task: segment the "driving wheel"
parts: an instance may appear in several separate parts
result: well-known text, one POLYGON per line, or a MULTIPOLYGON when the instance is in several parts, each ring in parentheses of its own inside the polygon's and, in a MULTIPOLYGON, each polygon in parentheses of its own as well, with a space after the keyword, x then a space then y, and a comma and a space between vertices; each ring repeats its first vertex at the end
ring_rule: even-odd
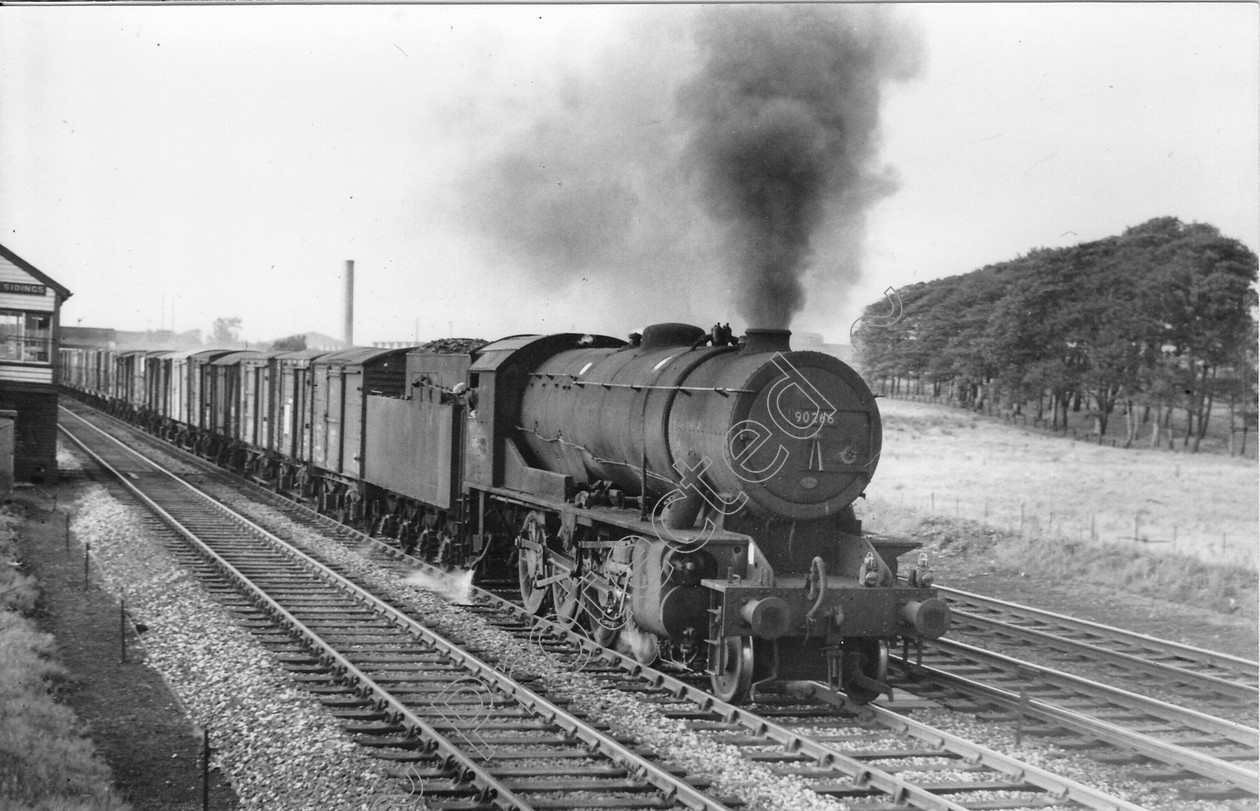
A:
POLYGON ((527 517, 522 527, 518 549, 518 579, 523 604, 527 610, 536 615, 544 614, 550 601, 550 588, 536 585, 548 575, 546 543, 547 538, 544 515, 533 511, 527 517))
MULTIPOLYGON (((568 628, 572 628, 577 621, 581 613, 581 602, 580 583, 572 576, 571 572, 551 583, 550 587, 550 596, 558 622, 568 628)), ((552 576, 559 572, 556 567, 549 565, 547 575, 552 576)))

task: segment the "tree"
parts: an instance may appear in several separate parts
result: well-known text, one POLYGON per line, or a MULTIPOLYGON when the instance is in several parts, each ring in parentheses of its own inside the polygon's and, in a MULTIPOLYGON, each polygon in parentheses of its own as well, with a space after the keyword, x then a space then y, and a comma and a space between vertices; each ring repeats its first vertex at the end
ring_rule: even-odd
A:
POLYGON ((299 351, 307 349, 307 342, 305 334, 299 333, 279 339, 273 342, 271 348, 276 351, 299 351))
POLYGON ((1026 255, 967 274, 924 282, 902 291, 903 316, 899 322, 877 329, 865 324, 856 337, 866 369, 891 382, 895 394, 902 379, 932 383, 932 395, 991 412, 998 401, 1017 412, 1022 404, 1036 397, 1038 419, 1049 393, 1053 428, 1067 427, 1068 410, 1088 403, 1099 435, 1105 435, 1110 414, 1122 407, 1126 417, 1126 445, 1135 441, 1138 429, 1156 409, 1152 446, 1165 430, 1171 448, 1173 409, 1185 410, 1184 444, 1197 451, 1207 432, 1215 402, 1228 406, 1231 425, 1251 429, 1255 419, 1257 257, 1250 249, 1207 225, 1162 216, 1126 230, 1123 234, 1061 249, 1036 248, 1026 255))
POLYGON ((1083 274, 1079 256, 1067 252, 1040 249, 1008 264, 1011 279, 1006 296, 994 307, 988 339, 996 345, 990 351, 1003 365, 998 377, 1005 381, 1011 397, 1037 397, 1037 418, 1043 418, 1045 394, 1049 394, 1052 429, 1066 428, 1068 404, 1073 394, 1080 390, 1085 365, 1080 324, 1079 297, 1083 274), (1060 410, 1063 414, 1062 427, 1059 420, 1060 410))
POLYGON ((221 345, 236 343, 239 339, 239 331, 241 324, 241 317, 221 317, 214 321, 210 338, 211 343, 221 345))
POLYGON ((1162 242, 1156 250, 1158 295, 1152 302, 1165 329, 1164 340, 1188 373, 1185 434, 1182 442, 1196 452, 1207 431, 1218 387, 1219 372, 1237 361, 1239 347, 1254 339, 1252 310, 1256 307, 1257 256, 1236 240, 1222 236, 1216 228, 1203 224, 1181 225, 1177 220, 1161 220, 1162 242))

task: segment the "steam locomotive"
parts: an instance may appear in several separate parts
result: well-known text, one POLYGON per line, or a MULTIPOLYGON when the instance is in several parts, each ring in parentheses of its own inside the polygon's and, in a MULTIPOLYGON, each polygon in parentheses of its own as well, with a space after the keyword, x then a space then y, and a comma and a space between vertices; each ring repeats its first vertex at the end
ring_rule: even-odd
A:
POLYGON ((864 704, 885 691, 889 643, 938 638, 949 629, 949 606, 936 596, 925 554, 903 573, 897 560, 919 544, 865 533, 852 508, 872 477, 881 451, 881 422, 874 396, 855 371, 831 355, 790 350, 787 330, 752 330, 736 341, 726 330, 657 323, 626 341, 596 334, 517 335, 479 346, 268 353, 209 350, 101 355, 106 350, 62 349, 62 384, 153 431, 434 562, 472 568, 483 581, 506 575, 517 583, 525 606, 651 663, 708 672, 716 695, 730 702, 748 701, 759 686, 782 680, 823 680, 864 704))

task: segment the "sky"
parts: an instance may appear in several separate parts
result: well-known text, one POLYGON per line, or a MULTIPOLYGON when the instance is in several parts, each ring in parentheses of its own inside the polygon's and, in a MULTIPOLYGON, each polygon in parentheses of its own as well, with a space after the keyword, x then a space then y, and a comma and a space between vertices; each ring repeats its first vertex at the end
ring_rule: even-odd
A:
POLYGON ((215 318, 241 318, 241 338, 261 342, 308 330, 341 336, 345 260, 355 260, 355 343, 569 331, 623 335, 658 321, 789 327, 841 344, 864 307, 899 287, 1011 259, 1032 250, 1100 239, 1160 215, 1209 224, 1260 252, 1260 8, 1254 3, 975 3, 795 8, 658 5, 420 5, 0 6, 0 242, 74 292, 62 310, 62 325, 210 331, 215 318))

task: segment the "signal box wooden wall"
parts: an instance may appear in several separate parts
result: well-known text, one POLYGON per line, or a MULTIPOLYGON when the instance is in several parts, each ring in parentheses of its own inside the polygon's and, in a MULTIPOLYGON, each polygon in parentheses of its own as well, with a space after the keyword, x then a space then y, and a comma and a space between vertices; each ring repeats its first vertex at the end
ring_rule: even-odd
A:
POLYGON ((62 303, 71 295, 70 291, 0 244, 0 409, 16 410, 13 469, 15 480, 52 483, 57 477, 56 448, 58 415, 55 370, 59 354, 59 314, 62 303))

